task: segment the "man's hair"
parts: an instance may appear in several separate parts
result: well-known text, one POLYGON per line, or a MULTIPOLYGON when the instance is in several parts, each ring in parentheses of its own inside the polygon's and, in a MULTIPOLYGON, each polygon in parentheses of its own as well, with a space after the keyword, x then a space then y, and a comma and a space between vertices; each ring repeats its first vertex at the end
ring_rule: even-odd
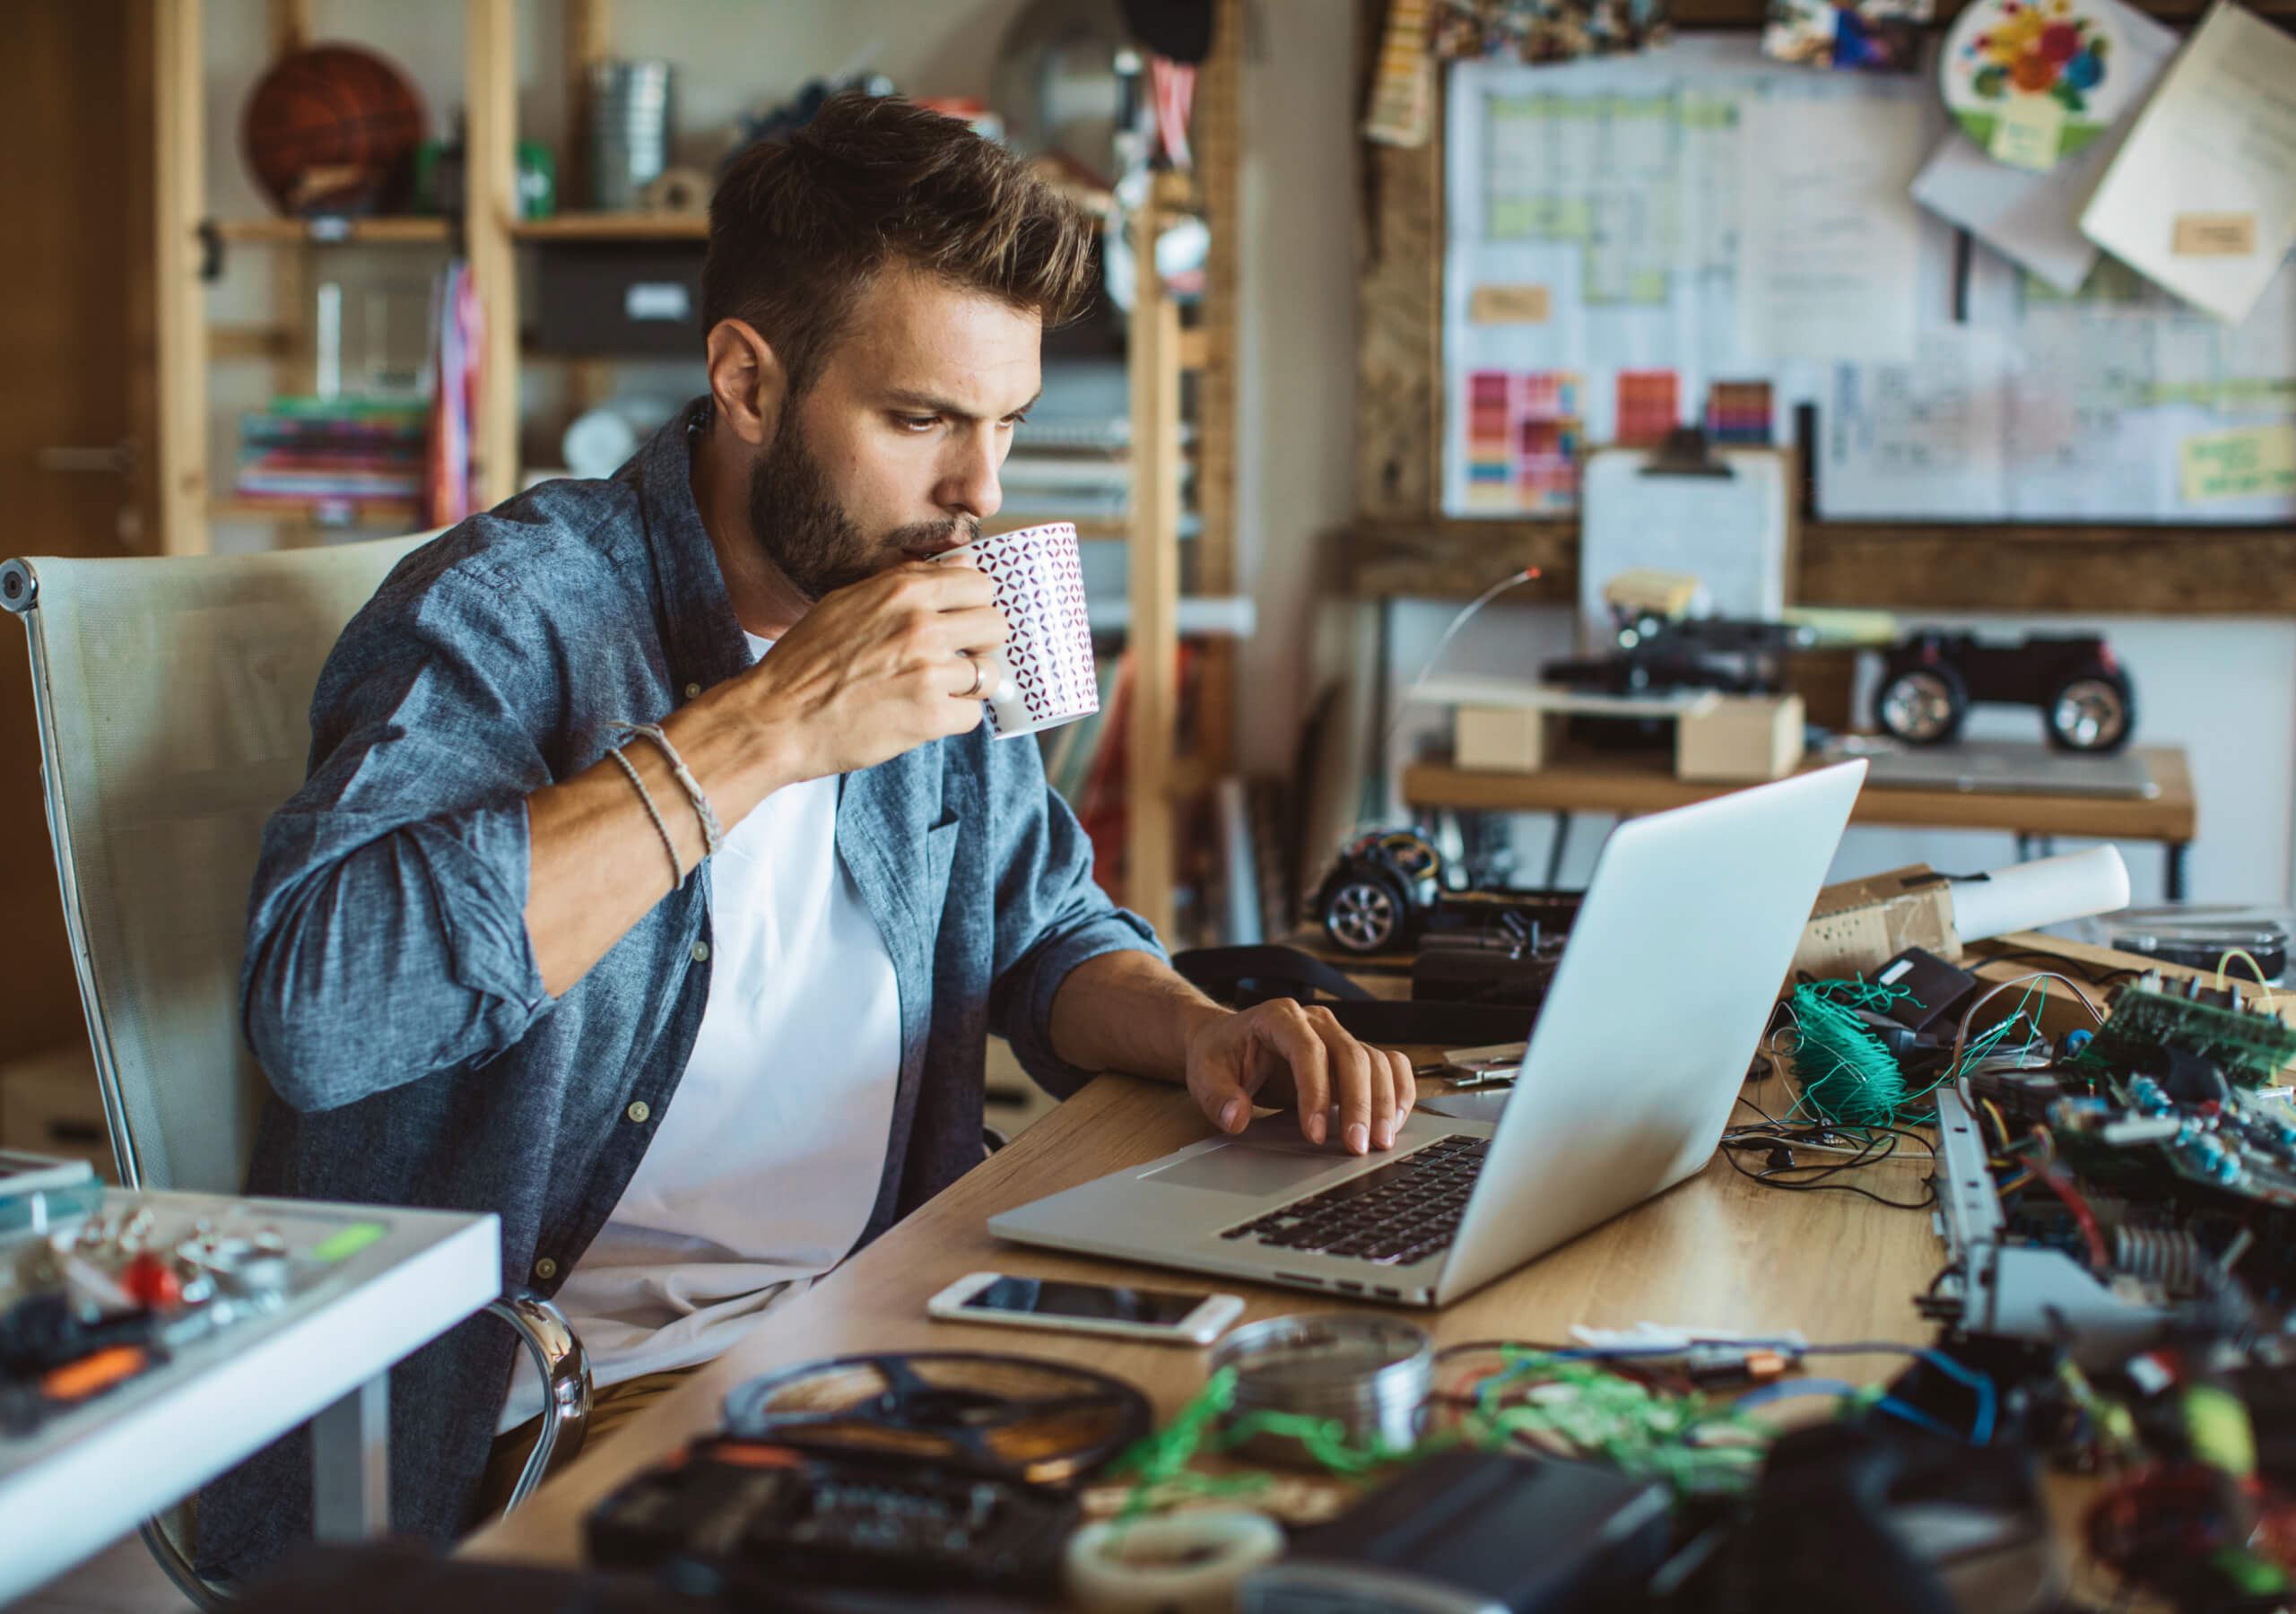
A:
POLYGON ((858 295, 891 264, 1039 313, 1048 329, 1083 312, 1093 284, 1092 230, 1083 213, 1004 150, 956 121, 901 99, 847 92, 827 100, 810 124, 785 141, 760 142, 730 164, 713 198, 701 297, 704 333, 728 317, 745 320, 774 348, 796 394, 806 390, 839 338, 858 295))

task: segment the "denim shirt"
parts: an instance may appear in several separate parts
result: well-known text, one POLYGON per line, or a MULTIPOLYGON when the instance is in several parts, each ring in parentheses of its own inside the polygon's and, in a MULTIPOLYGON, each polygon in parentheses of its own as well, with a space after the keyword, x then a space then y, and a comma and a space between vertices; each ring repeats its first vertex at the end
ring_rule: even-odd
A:
MULTIPOLYGON (((544 989, 525 921, 530 851, 525 797, 601 759, 613 719, 654 722, 752 663, 690 487, 690 441, 706 416, 695 404, 609 482, 553 481, 459 525, 403 560, 343 634, 320 675, 307 784, 268 821, 251 898, 243 981, 244 1028, 271 1084, 248 1176, 249 1193, 498 1213, 505 1284, 552 1293, 607 1219, 672 1104, 701 1020, 710 975, 708 865, 639 921, 579 981, 554 1000, 544 989)), ((900 1005, 900 1066, 883 1172, 864 1244, 979 1160, 986 1035, 1003 1034, 1036 1080, 1063 1097, 1087 1077, 1052 1053, 1048 1026, 1053 997, 1069 970, 1111 950, 1159 950, 1146 924, 1110 904, 1091 878, 1091 847, 1065 803, 1048 788, 1034 743, 995 741, 984 727, 841 778, 834 842, 892 956, 900 1005)), ((447 1540, 464 1529, 517 1347, 505 1325, 480 1316, 393 1370, 390 1431, 394 1528, 447 1540)), ((300 1431, 261 1453, 202 1498, 199 1556, 204 1566, 242 1573, 309 1532, 308 1437, 300 1431)), ((804 1080, 762 1049, 766 1080, 804 1080)))

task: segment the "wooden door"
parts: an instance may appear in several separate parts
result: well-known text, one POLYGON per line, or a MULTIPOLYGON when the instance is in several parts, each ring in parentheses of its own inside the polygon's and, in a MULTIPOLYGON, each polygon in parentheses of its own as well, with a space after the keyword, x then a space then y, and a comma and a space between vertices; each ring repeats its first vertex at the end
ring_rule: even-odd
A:
MULTIPOLYGON (((0 0, 0 214, 10 225, 0 252, 0 554, 87 556, 123 553, 152 529, 152 94, 150 0, 0 0)), ((65 939, 41 792, 26 647, 17 622, 0 619, 0 1066, 86 1035, 65 939)))

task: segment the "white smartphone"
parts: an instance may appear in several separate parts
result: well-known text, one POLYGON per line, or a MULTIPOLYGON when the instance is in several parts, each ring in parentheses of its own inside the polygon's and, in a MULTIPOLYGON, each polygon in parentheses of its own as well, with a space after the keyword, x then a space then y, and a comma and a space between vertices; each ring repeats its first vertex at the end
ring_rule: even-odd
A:
POLYGON ((1075 1331, 1168 1343, 1208 1344, 1239 1315, 1245 1302, 1237 1295, 1115 1286, 984 1271, 969 1274, 934 1296, 927 1305, 928 1315, 940 1319, 1075 1331))

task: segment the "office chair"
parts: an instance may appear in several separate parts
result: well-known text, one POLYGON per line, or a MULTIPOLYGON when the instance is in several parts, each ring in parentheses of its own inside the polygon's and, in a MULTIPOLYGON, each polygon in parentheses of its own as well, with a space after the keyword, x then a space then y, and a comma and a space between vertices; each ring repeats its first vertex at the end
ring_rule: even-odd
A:
MULTIPOLYGON (((398 560, 431 534, 301 550, 216 557, 12 560, 0 566, 0 604, 21 618, 28 632, 47 810, 69 938, 119 1179, 124 1187, 241 1193, 265 1080, 241 1036, 239 987, 248 895, 265 818, 302 784, 310 739, 308 709, 321 666, 341 630, 398 560)), ((579 1451, 591 1401, 587 1360, 561 1313, 537 1294, 513 1289, 487 1308, 516 1331, 543 1377, 551 1414, 510 1500, 512 1508, 579 1451)), ((161 1519, 142 1530, 161 1566, 193 1601, 210 1608, 229 1593, 197 1575, 161 1519)))

